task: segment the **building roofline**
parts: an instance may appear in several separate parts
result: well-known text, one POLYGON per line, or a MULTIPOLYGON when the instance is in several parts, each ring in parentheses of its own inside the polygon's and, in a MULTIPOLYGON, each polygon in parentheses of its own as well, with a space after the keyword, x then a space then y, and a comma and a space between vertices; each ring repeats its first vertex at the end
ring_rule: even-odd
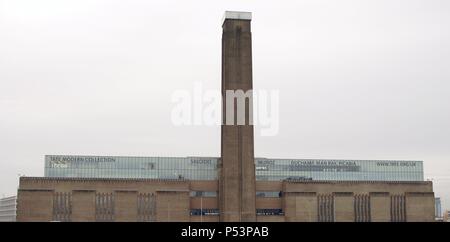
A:
MULTIPOLYGON (((202 181, 213 182, 218 180, 199 180, 177 179, 162 179, 140 178, 87 178, 65 177, 20 177, 20 181, 106 181, 110 182, 119 181, 143 181, 166 182, 175 182, 202 181)), ((299 184, 297 183, 305 184, 309 183, 310 184, 365 184, 432 184, 432 181, 379 181, 355 180, 351 181, 347 180, 281 180, 279 181, 269 181, 272 182, 280 182, 288 184, 299 184)))
POLYGON ((373 184, 432 184, 432 181, 394 181, 366 180, 284 180, 281 182, 289 184, 296 184, 300 183, 303 184, 307 183, 322 184, 336 184, 334 183, 343 184, 373 184))
POLYGON ((20 181, 110 181, 108 182, 117 181, 145 181, 166 182, 185 182, 189 180, 185 179, 164 179, 142 178, 95 178, 63 177, 20 177, 20 181))
MULTIPOLYGON (((191 156, 193 155, 187 156, 142 156, 110 155, 112 156, 106 155, 76 155, 66 154, 68 155, 62 154, 46 154, 45 157, 52 156, 56 156, 79 157, 100 157, 123 158, 167 158, 184 159, 189 158, 216 159, 220 159, 220 157, 208 156, 191 156)), ((389 162, 419 162, 423 163, 423 160, 406 160, 398 159, 400 160, 382 159, 331 159, 327 158, 321 159, 313 158, 315 159, 303 158, 275 158, 259 157, 255 157, 255 159, 268 160, 302 160, 307 161, 305 160, 318 161, 351 161, 374 162, 378 162, 382 161, 389 162)))
POLYGON ((276 160, 301 160, 308 161, 306 160, 317 161, 353 161, 372 162, 379 162, 383 161, 388 162, 423 162, 423 160, 401 160, 381 159, 331 159, 327 158, 321 159, 315 158, 311 159, 307 158, 273 158, 259 157, 255 157, 255 161, 257 159, 276 160))
POLYGON ((52 156, 79 157, 100 157, 104 158, 108 157, 113 158, 176 158, 180 159, 189 158, 203 158, 218 159, 221 157, 205 156, 192 156, 194 155, 186 156, 143 156, 123 155, 93 155, 75 154, 77 155, 71 154, 45 154, 44 157, 52 156))

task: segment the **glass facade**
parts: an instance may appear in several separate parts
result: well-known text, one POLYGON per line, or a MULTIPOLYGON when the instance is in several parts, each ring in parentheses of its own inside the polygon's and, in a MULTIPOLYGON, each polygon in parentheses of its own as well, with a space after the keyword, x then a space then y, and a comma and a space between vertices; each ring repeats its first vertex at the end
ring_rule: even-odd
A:
POLYGON ((274 198, 278 198, 282 196, 282 192, 280 191, 257 191, 256 193, 256 197, 263 197, 274 198))
POLYGON ((385 181, 423 181, 423 166, 422 161, 406 161, 374 160, 326 160, 304 159, 274 159, 256 158, 256 180, 281 180, 285 179, 304 180, 362 180, 385 181))
POLYGON ((197 157, 188 157, 184 158, 172 157, 121 157, 87 156, 56 156, 50 155, 45 157, 45 177, 72 177, 95 178, 139 178, 162 179, 177 179, 200 180, 217 180, 217 158, 197 157))
POLYGON ((17 199, 16 195, 11 197, 0 198, 0 222, 12 222, 16 221, 17 200, 17 199))
MULTIPOLYGON (((141 178, 166 179, 211 180, 217 180, 217 169, 220 158, 212 157, 139 157, 99 156, 70 156, 48 155, 45 159, 45 177, 73 177, 96 178, 141 178)), ((303 159, 277 159, 255 158, 256 180, 262 180, 275 181, 288 179, 297 180, 362 180, 385 181, 423 181, 423 166, 422 161, 361 160, 325 160, 303 159)))

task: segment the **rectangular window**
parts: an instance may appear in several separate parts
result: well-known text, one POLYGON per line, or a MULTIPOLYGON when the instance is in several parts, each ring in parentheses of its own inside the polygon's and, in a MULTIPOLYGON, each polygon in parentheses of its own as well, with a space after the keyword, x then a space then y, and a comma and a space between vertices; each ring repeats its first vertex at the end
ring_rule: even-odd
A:
POLYGON ((354 206, 355 218, 355 222, 370 222, 370 216, 371 218, 370 211, 370 196, 366 194, 362 194, 360 195, 356 195, 354 198, 354 206))
POLYGON ((148 193, 144 194, 139 194, 138 197, 138 220, 142 222, 152 222, 156 221, 156 198, 154 194, 151 194, 148 193))
POLYGON ((321 222, 334 222, 334 196, 332 195, 320 195, 317 197, 318 207, 318 221, 321 222))
POLYGON ((284 215, 284 213, 282 209, 256 209, 256 215, 264 216, 268 216, 273 215, 280 216, 284 215))
POLYGON ((190 214, 192 216, 214 216, 219 215, 219 209, 191 209, 190 214))
POLYGON ((114 195, 111 193, 97 193, 96 196, 96 221, 106 222, 110 222, 114 221, 114 195))
POLYGON ((217 197, 217 192, 215 191, 191 191, 190 193, 190 197, 217 197))
POLYGON ((70 193, 60 192, 56 192, 53 197, 53 220, 56 221, 65 222, 69 222, 71 218, 72 210, 72 197, 70 193))
POLYGON ((391 221, 394 222, 406 222, 406 205, 405 196, 403 195, 392 195, 391 198, 391 221))
POLYGON ((256 193, 256 197, 260 197, 273 198, 278 198, 282 196, 282 192, 280 191, 257 191, 256 193))

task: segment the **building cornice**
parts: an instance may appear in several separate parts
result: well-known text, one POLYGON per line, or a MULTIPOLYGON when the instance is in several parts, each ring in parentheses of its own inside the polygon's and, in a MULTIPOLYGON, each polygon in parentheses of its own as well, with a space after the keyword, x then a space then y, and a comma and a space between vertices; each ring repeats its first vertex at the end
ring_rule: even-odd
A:
POLYGON ((117 182, 154 182, 185 183, 189 181, 190 180, 184 179, 161 179, 139 178, 84 178, 64 177, 20 177, 20 182, 25 181, 48 182, 62 182, 66 181, 89 182, 112 182, 110 183, 117 182))

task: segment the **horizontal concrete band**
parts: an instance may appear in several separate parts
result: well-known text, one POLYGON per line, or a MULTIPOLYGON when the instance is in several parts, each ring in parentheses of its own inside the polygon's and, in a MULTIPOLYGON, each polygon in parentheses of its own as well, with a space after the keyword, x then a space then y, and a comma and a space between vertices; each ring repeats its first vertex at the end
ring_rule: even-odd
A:
POLYGON ((250 12, 231 11, 230 11, 225 11, 225 13, 222 22, 222 26, 227 19, 242 20, 251 20, 252 18, 252 13, 250 12))

